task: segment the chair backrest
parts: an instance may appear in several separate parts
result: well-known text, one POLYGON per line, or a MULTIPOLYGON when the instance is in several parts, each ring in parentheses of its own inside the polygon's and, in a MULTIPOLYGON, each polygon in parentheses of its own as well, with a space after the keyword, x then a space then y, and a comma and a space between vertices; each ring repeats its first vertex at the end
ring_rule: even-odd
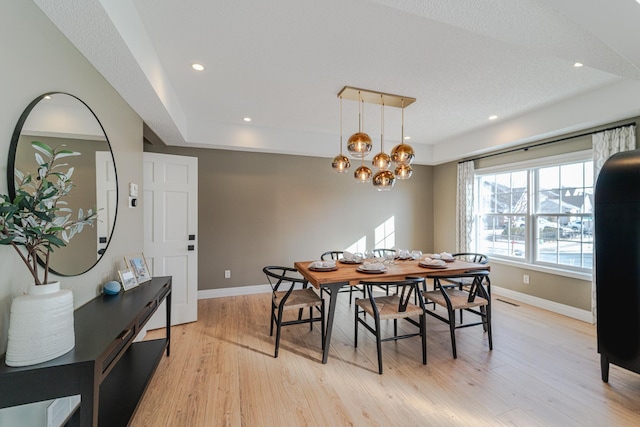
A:
POLYGON ((377 258, 378 257, 384 258, 386 254, 395 254, 397 250, 393 249, 389 249, 379 248, 377 249, 373 249, 374 254, 377 258))
POLYGON ((326 251, 328 252, 324 252, 321 256, 321 260, 337 260, 343 258, 343 251, 326 251))
POLYGON ((390 286, 397 287, 397 295, 399 298, 398 312, 404 312, 415 294, 417 296, 421 307, 424 308, 424 303, 422 295, 420 291, 424 284, 426 278, 420 277, 415 277, 402 280, 380 281, 368 281, 364 280, 360 281, 361 285, 365 286, 368 295, 373 308, 376 313, 378 312, 374 296, 373 288, 381 286, 390 286))
POLYGON ((475 270, 462 273, 453 274, 449 275, 441 273, 427 274, 426 278, 440 281, 441 280, 453 279, 457 280, 466 278, 467 279, 472 279, 468 292, 469 293, 468 300, 471 303, 478 295, 486 299, 490 299, 488 292, 483 284, 484 279, 488 280, 489 274, 489 270, 475 270))
POLYGON ((284 283, 287 288, 282 290, 293 290, 296 284, 301 284, 303 288, 307 288, 308 281, 297 274, 297 270, 294 268, 282 266, 265 266, 263 270, 274 292, 278 291, 281 285, 284 283))
POLYGON ((461 260, 481 264, 486 264, 490 261, 487 255, 479 253, 463 252, 465 253, 456 253, 452 254, 453 257, 461 260))

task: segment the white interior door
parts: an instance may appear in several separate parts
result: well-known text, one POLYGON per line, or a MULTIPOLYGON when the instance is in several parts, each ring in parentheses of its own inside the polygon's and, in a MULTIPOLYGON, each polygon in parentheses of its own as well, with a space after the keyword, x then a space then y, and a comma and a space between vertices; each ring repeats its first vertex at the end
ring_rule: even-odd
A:
MULTIPOLYGON (((197 158, 192 157, 151 153, 144 153, 142 204, 144 211, 144 255, 153 276, 172 276, 172 306, 171 325, 197 321, 197 316, 197 185, 197 158)), ((165 324, 166 309, 160 308, 149 322, 146 328, 151 329, 162 328, 165 324)))

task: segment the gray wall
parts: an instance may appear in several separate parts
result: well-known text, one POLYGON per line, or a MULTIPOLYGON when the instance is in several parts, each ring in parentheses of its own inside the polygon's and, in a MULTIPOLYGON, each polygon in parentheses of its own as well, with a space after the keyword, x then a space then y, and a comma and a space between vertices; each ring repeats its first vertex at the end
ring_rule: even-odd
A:
POLYGON ((145 144, 145 151, 198 157, 199 181, 199 234, 198 238, 199 256, 199 290, 234 287, 267 283, 261 268, 267 265, 293 265, 294 261, 318 259, 323 251, 344 249, 365 235, 368 248, 374 248, 374 228, 391 217, 395 219, 396 247, 431 251, 433 246, 432 185, 432 166, 415 166, 413 178, 405 181, 398 181, 391 192, 378 192, 369 184, 356 183, 351 173, 339 174, 332 171, 329 159, 296 156, 160 146, 145 144), (224 279, 224 272, 227 268, 232 273, 230 279, 224 279))
MULTIPOLYGON (((3 65, 0 69, 0 80, 4 83, 0 107, 0 193, 7 194, 7 165, 9 145, 15 126, 23 111, 32 100, 43 93, 57 91, 70 93, 80 98, 90 106, 102 123, 114 150, 119 182, 120 197, 117 222, 112 241, 102 261, 87 273, 81 276, 61 278, 62 288, 72 289, 76 308, 99 294, 101 284, 116 277, 124 254, 142 252, 142 209, 128 209, 126 197, 128 182, 142 182, 142 121, 121 97, 53 25, 31 1, 17 0, 3 0, 0 16, 0 55, 3 65)), ((10 303, 12 298, 25 292, 32 281, 28 272, 11 246, 0 246, 0 353, 5 353, 10 303)), ((29 405, 30 409, 0 410, 0 425, 36 425, 44 420, 42 405, 29 405), (19 421, 11 422, 12 413, 19 421)))
MULTIPOLYGON (((57 91, 70 93, 80 98, 92 109, 103 125, 114 151, 119 183, 120 196, 117 222, 114 231, 114 237, 102 261, 94 269, 82 276, 62 278, 62 286, 73 290, 76 307, 99 294, 100 285, 109 279, 117 277, 117 270, 124 254, 142 251, 142 209, 128 209, 126 197, 128 182, 142 182, 142 121, 105 80, 53 25, 33 3, 19 0, 8 0, 3 3, 3 12, 0 16, 0 38, 8 42, 0 44, 0 56, 5 64, 0 71, 0 78, 5 82, 0 120, 0 131, 4 136, 0 141, 0 191, 6 195, 7 189, 6 177, 9 145, 15 126, 23 111, 32 100, 43 93, 57 91)), ((3 273, 0 279, 0 352, 5 351, 8 308, 11 298, 26 291, 31 281, 27 269, 21 265, 19 257, 10 246, 0 246, 0 269, 3 273)))

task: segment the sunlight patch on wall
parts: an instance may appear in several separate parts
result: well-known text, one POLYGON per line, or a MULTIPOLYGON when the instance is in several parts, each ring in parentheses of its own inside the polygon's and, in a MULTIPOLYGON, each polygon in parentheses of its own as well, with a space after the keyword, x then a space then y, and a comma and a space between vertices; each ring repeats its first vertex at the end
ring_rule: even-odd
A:
POLYGON ((395 218, 396 217, 392 216, 375 228, 375 248, 386 248, 390 249, 395 247, 395 218))
POLYGON ((367 240, 365 235, 358 240, 350 246, 345 249, 347 251, 352 253, 361 252, 359 253, 364 253, 366 249, 366 242, 367 240))

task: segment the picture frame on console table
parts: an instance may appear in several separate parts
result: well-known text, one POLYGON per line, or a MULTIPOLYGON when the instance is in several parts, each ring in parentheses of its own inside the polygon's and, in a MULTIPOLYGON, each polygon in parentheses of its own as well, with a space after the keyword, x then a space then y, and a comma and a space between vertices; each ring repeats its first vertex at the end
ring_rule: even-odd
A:
POLYGON ((131 268, 126 268, 118 271, 121 282, 124 291, 127 291, 137 286, 138 286, 138 282, 134 273, 131 268))
POLYGON ((141 284, 151 280, 152 278, 149 271, 146 261, 142 253, 133 254, 125 256, 125 262, 128 268, 130 268, 134 274, 138 284, 141 284))

